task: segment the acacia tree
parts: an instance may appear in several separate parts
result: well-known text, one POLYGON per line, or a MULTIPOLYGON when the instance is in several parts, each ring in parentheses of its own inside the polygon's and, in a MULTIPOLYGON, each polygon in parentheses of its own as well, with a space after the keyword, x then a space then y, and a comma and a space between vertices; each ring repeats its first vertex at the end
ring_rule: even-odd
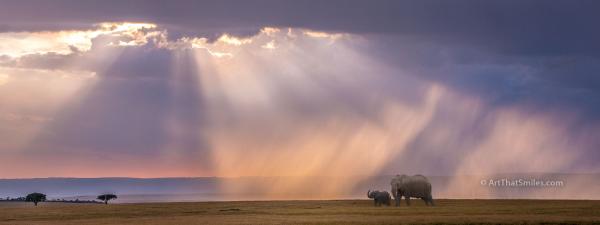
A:
POLYGON ((46 201, 46 196, 45 194, 34 192, 36 193, 31 193, 27 195, 25 200, 29 202, 33 202, 36 207, 38 203, 38 202, 45 201, 46 201))
POLYGON ((104 201, 105 204, 108 204, 108 201, 113 199, 117 199, 117 195, 113 194, 102 194, 97 197, 98 200, 104 201))

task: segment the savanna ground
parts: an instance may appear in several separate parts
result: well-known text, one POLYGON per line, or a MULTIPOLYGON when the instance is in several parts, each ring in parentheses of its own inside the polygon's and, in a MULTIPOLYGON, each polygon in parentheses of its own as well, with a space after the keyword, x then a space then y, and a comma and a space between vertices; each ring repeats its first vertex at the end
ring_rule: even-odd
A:
POLYGON ((400 208, 390 207, 373 207, 372 202, 365 200, 337 200, 335 201, 276 201, 161 203, 109 204, 40 203, 36 208, 32 203, 0 203, 0 224, 401 224, 566 224, 600 224, 600 201, 558 200, 438 200, 435 207, 426 207, 422 201, 413 200, 411 207, 406 207, 403 202, 400 208))

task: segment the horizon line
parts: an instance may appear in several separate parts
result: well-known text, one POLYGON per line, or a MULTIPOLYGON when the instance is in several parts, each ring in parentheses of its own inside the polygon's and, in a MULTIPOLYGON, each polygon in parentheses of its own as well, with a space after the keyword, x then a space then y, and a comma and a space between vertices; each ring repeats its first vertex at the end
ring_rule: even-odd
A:
MULTIPOLYGON (((303 177, 368 177, 379 177, 396 176, 391 174, 383 174, 381 175, 355 175, 339 176, 333 175, 311 176, 284 175, 280 176, 176 176, 154 177, 149 177, 111 176, 89 177, 59 177, 61 176, 53 177, 26 177, 4 178, 0 178, 0 180, 17 180, 40 179, 194 179, 217 178, 233 179, 238 178, 288 178, 292 177, 296 178, 303 177)), ((432 175, 424 175, 430 177, 445 177, 468 176, 491 176, 508 175, 527 174, 531 174, 562 175, 600 175, 600 172, 520 172, 516 173, 506 173, 484 174, 476 174, 432 175)))

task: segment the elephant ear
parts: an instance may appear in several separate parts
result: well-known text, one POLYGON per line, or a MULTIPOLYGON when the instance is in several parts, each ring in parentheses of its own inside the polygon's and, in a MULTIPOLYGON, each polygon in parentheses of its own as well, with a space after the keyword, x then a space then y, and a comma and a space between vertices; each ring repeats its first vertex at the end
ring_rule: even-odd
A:
POLYGON ((395 175, 397 176, 393 177, 390 183, 392 185, 396 184, 400 184, 401 182, 401 176, 399 175, 395 175))
POLYGON ((409 182, 410 177, 406 175, 402 174, 404 175, 401 175, 399 179, 401 181, 398 183, 403 184, 409 182))

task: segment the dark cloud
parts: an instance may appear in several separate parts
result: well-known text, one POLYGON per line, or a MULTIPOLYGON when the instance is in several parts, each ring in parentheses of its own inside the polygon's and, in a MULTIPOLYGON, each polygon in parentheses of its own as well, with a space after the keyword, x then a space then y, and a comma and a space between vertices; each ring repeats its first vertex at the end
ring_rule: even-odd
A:
MULTIPOLYGON (((485 109, 466 121, 452 122, 463 115, 451 115, 452 105, 446 105, 437 110, 433 120, 410 144, 401 169, 418 168, 421 161, 436 160, 442 164, 425 172, 454 171, 464 156, 476 146, 491 126, 488 120, 497 108, 515 106, 535 112, 576 112, 580 121, 571 127, 573 134, 581 134, 585 122, 596 123, 600 118, 600 32, 596 23, 600 20, 599 1, 441 1, 434 0, 416 1, 336 1, 285 0, 281 1, 113 1, 47 1, 26 0, 22 1, 4 1, 0 10, 0 31, 37 31, 92 28, 94 23, 112 21, 152 22, 167 30, 171 40, 184 36, 199 36, 213 38, 224 32, 240 35, 253 35, 263 26, 297 27, 336 32, 354 33, 366 38, 370 44, 353 46, 364 58, 375 59, 398 71, 367 70, 379 76, 372 76, 366 71, 336 70, 349 64, 361 64, 336 59, 336 52, 316 54, 309 49, 289 61, 302 69, 299 73, 322 93, 309 95, 303 87, 295 87, 294 80, 275 75, 287 73, 285 66, 277 67, 259 59, 252 61, 258 65, 270 65, 255 73, 270 74, 274 93, 274 104, 280 107, 281 118, 261 114, 257 111, 241 112, 227 105, 206 106, 199 79, 211 70, 196 71, 190 55, 175 61, 175 54, 189 54, 188 50, 159 48, 152 42, 139 46, 106 46, 116 37, 104 36, 94 38, 91 51, 74 50, 71 54, 48 53, 27 55, 16 59, 0 55, 0 62, 3 66, 60 70, 83 70, 96 72, 100 79, 99 83, 68 104, 54 121, 35 139, 39 144, 64 148, 68 152, 92 147, 91 152, 158 155, 163 147, 175 142, 179 152, 185 157, 193 154, 206 159, 210 147, 202 137, 207 130, 206 110, 212 110, 233 124, 230 128, 243 127, 261 140, 302 129, 294 120, 313 124, 326 123, 337 116, 378 123, 377 112, 387 102, 400 102, 418 107, 424 97, 421 80, 432 81, 481 99, 485 109), (429 141, 440 129, 450 127, 455 134, 445 146, 454 150, 441 155, 429 141), (368 82, 353 83, 343 79, 334 79, 344 71, 345 78, 371 76, 368 82), (170 136, 171 123, 185 132, 170 136), (317 55, 329 60, 309 63, 317 55)), ((587 166, 599 157, 590 149, 577 149, 584 153, 587 166)))
POLYGON ((29 32, 52 31, 77 30, 89 30, 94 29, 95 25, 91 23, 71 23, 67 22, 59 23, 46 23, 42 21, 35 21, 33 22, 23 22, 15 23, 17 22, 5 23, 0 23, 0 32, 29 32))
POLYGON ((600 7, 600 2, 589 0, 565 1, 540 1, 536 0, 516 1, 475 1, 471 0, 451 1, 433 0, 419 1, 415 0, 339 1, 287 0, 283 1, 271 0, 237 1, 230 0, 220 1, 198 1, 184 0, 164 2, 150 2, 138 0, 113 1, 85 0, 81 1, 69 0, 53 1, 28 0, 24 1, 5 1, 0 11, 0 27, 4 30, 53 30, 62 25, 67 29, 80 28, 82 24, 109 21, 133 21, 154 22, 168 27, 173 32, 174 36, 189 34, 202 34, 213 37, 215 33, 228 32, 242 34, 251 34, 263 26, 299 27, 323 30, 356 33, 379 33, 409 35, 421 39, 441 41, 451 44, 463 44, 476 45, 505 53, 542 55, 549 54, 574 54, 597 55, 600 49, 600 45, 596 40, 600 39, 600 32, 596 27, 596 21, 600 20, 597 11, 600 7))
POLYGON ((171 76, 172 50, 157 47, 155 42, 151 40, 147 43, 142 45, 128 46, 117 46, 113 44, 122 41, 129 41, 129 39, 119 36, 101 35, 91 40, 92 44, 90 51, 82 51, 73 46, 70 46, 72 52, 63 54, 54 52, 28 54, 18 57, 13 58, 6 56, 0 58, 0 64, 9 67, 41 69, 48 70, 85 71, 94 72, 98 75, 104 77, 135 78, 154 78, 165 79, 171 76))
POLYGON ((481 97, 492 106, 523 105, 528 105, 541 111, 568 111, 580 113, 583 120, 590 120, 598 121, 600 90, 600 58, 593 55, 577 54, 555 54, 543 55, 511 54, 471 45, 449 45, 444 42, 439 42, 429 39, 418 39, 395 35, 369 35, 369 40, 374 43, 366 53, 387 63, 398 67, 419 78, 442 83, 466 94, 481 97))
MULTIPOLYGON (((130 21, 158 23, 167 30, 171 39, 187 36, 202 36, 213 38, 224 32, 240 35, 253 35, 263 26, 298 27, 336 32, 346 32, 383 37, 375 51, 392 64, 401 63, 415 69, 418 75, 455 86, 460 89, 473 91, 479 95, 491 95, 495 102, 510 102, 517 100, 539 101, 554 104, 580 102, 579 108, 583 107, 595 110, 599 96, 597 91, 600 86, 598 59, 600 52, 600 31, 598 27, 600 3, 592 0, 558 1, 527 0, 523 1, 474 1, 470 0, 452 1, 429 0, 327 1, 296 0, 212 1, 186 1, 152 2, 133 0, 111 2, 90 0, 77 1, 67 0, 54 1, 26 0, 22 1, 5 1, 0 9, 0 30, 41 30, 74 29, 105 21, 130 21), (528 72, 518 71, 519 68, 529 68, 528 72)), ((155 63, 150 63, 147 69, 152 72, 159 68, 149 68, 155 63)))

